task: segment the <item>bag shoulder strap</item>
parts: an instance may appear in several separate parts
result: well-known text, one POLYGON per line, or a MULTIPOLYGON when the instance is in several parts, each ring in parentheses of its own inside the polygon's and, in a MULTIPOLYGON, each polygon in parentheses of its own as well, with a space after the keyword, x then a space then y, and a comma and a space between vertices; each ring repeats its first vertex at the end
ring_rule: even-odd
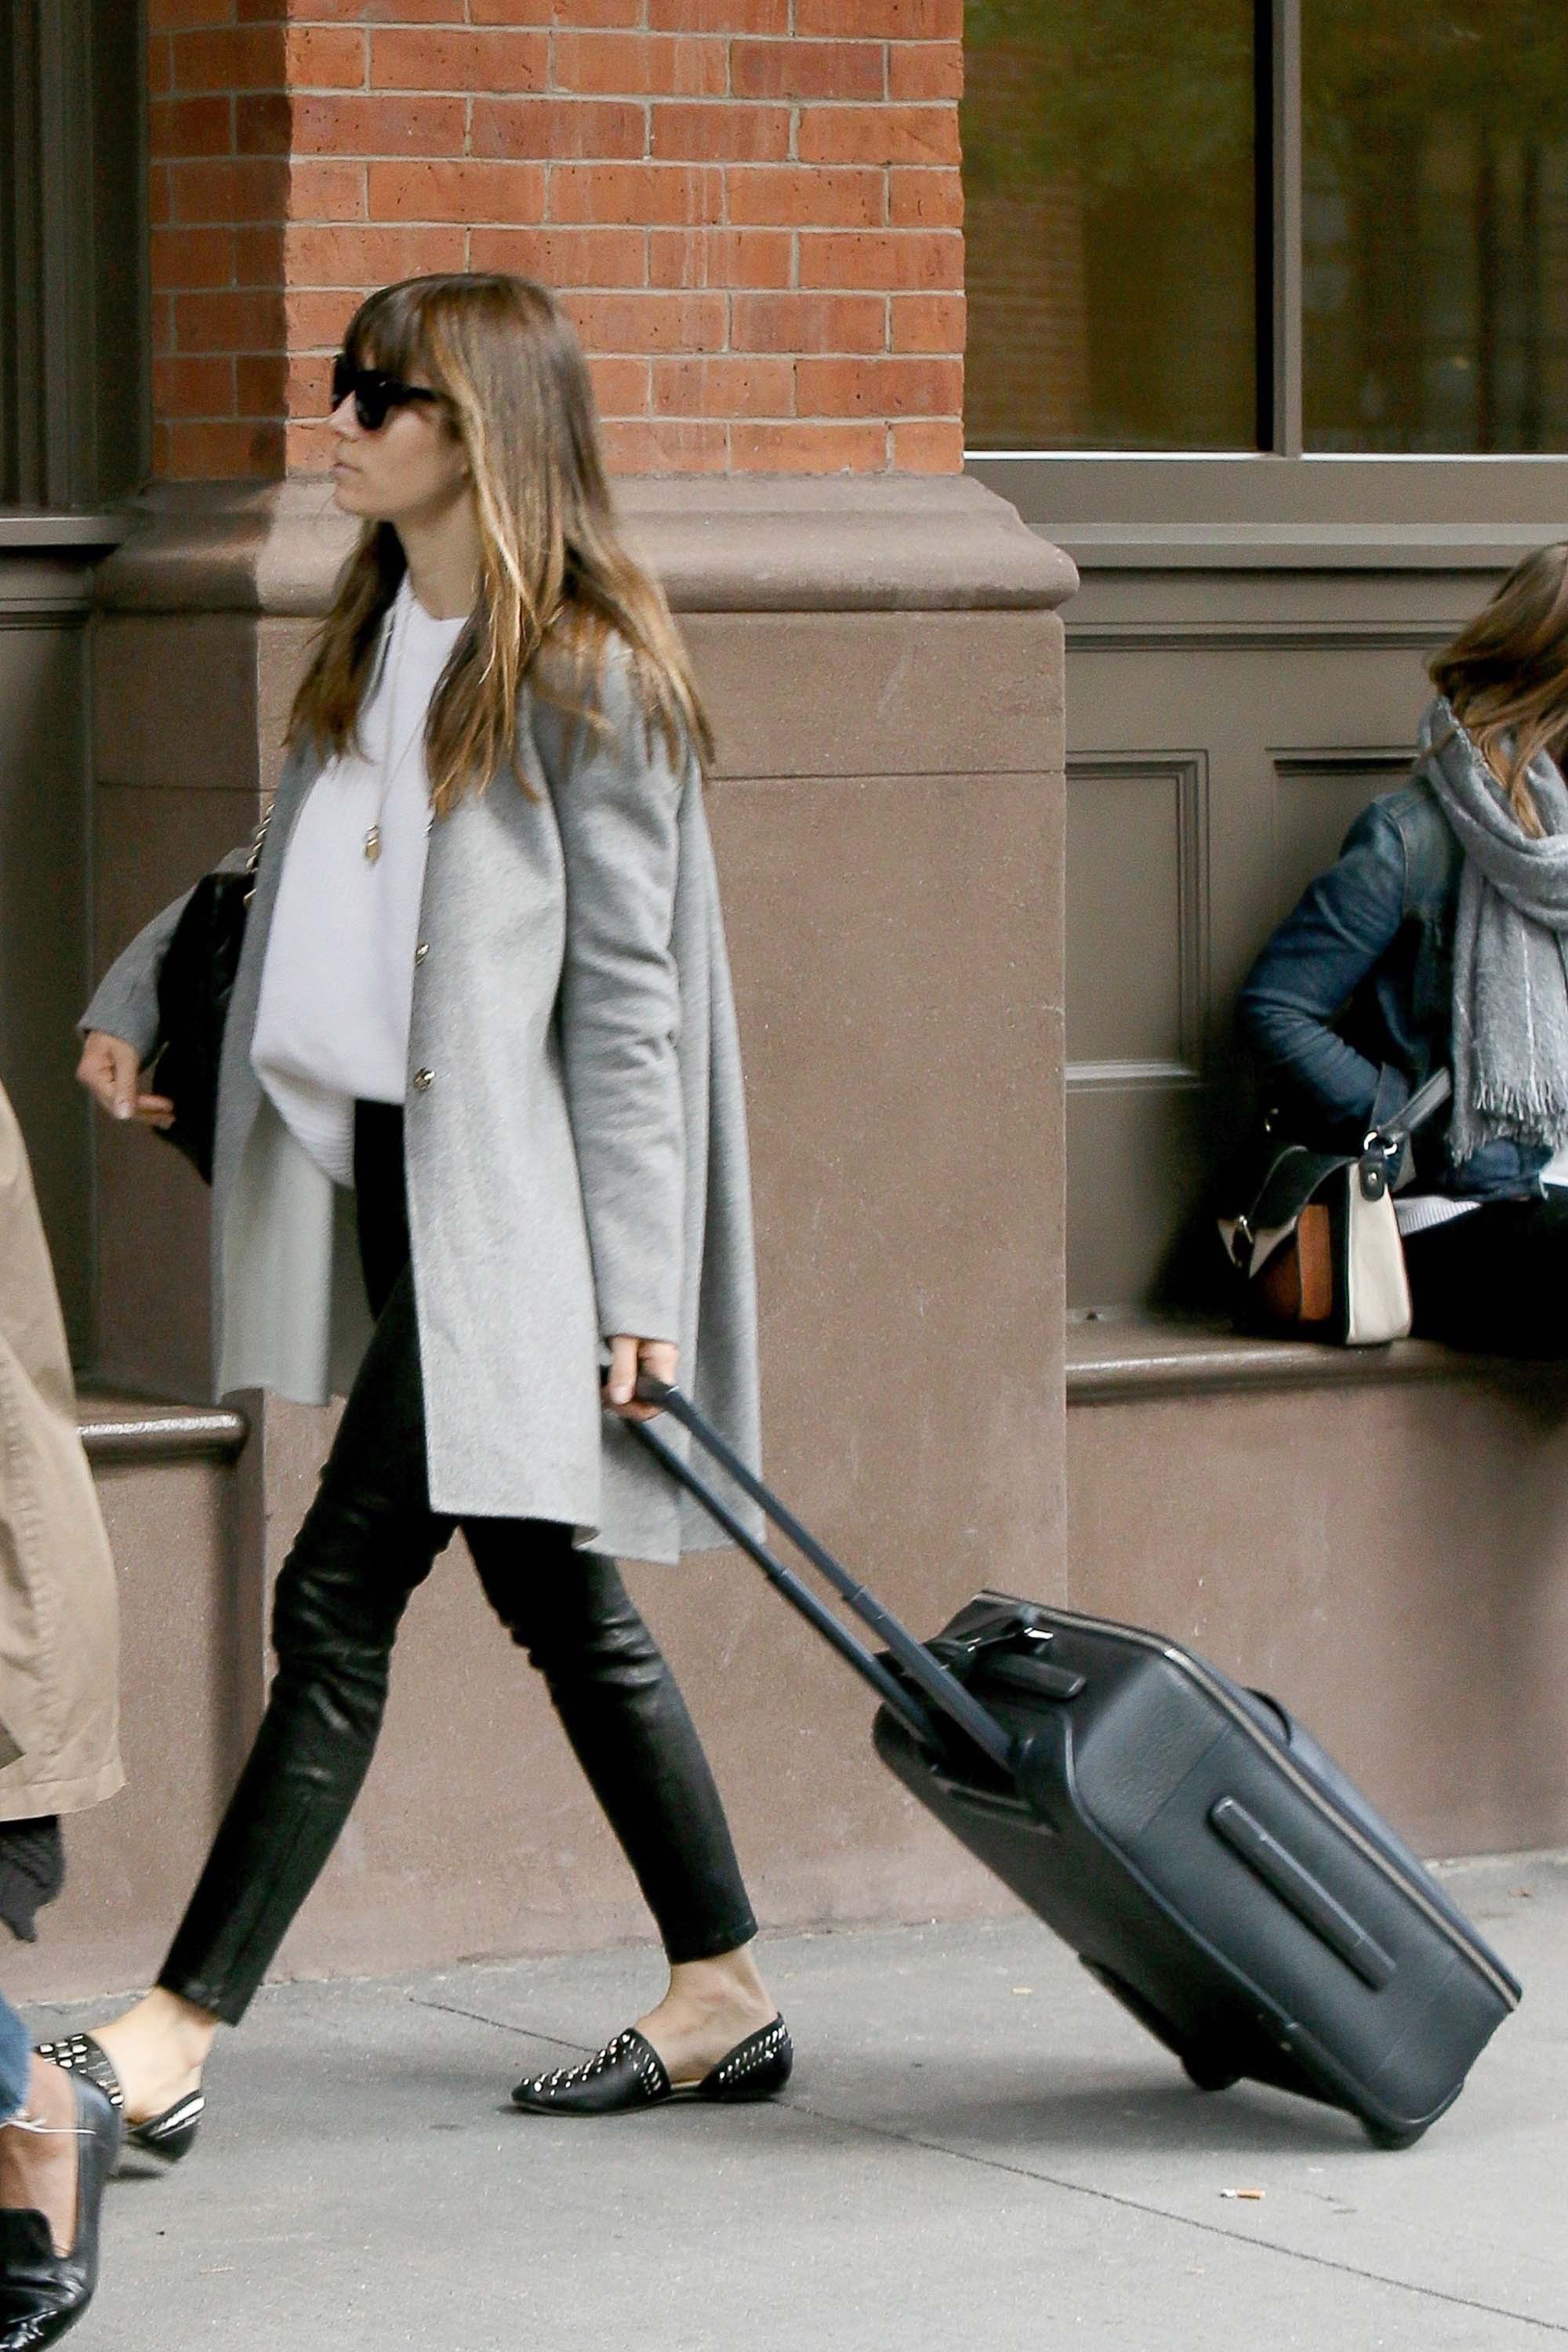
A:
POLYGON ((1293 1224, 1307 1205, 1336 1171, 1353 1165, 1360 1155, 1315 1151, 1300 1144, 1283 1147, 1271 1164, 1263 1181, 1237 1223, 1249 1249, 1258 1234, 1281 1231, 1293 1224))
MULTIPOLYGON (((1315 1150, 1299 1143, 1281 1143, 1273 1153, 1251 1199, 1236 1217, 1221 1220, 1227 1248, 1235 1262, 1245 1268, 1258 1235, 1288 1229, 1331 1174, 1363 1158, 1366 1151, 1341 1153, 1315 1150)), ((1452 1077, 1446 1066, 1428 1078, 1407 1101, 1401 1112, 1371 1133, 1368 1139, 1391 1159, 1399 1156, 1410 1135, 1452 1097, 1452 1077)))
POLYGON ((1397 1140, 1412 1133, 1448 1101, 1453 1094, 1451 1071, 1445 1066, 1435 1073, 1407 1101, 1402 1111, 1374 1132, 1390 1141, 1397 1140))

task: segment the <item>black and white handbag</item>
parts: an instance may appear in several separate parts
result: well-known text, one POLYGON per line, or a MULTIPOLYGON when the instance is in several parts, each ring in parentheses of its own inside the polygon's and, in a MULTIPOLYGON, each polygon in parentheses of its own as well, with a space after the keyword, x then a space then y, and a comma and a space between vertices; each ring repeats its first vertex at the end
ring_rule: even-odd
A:
POLYGON ((1263 1150, 1239 1210, 1218 1220, 1222 1243, 1244 1286, 1240 1319, 1252 1328, 1350 1346, 1379 1345, 1408 1335, 1412 1321, 1411 1300, 1393 1196, 1407 1169, 1409 1135, 1451 1097, 1451 1075, 1444 1068, 1419 1088, 1395 1119, 1369 1133, 1357 1154, 1328 1153, 1280 1138, 1272 1113, 1266 1121, 1263 1150))

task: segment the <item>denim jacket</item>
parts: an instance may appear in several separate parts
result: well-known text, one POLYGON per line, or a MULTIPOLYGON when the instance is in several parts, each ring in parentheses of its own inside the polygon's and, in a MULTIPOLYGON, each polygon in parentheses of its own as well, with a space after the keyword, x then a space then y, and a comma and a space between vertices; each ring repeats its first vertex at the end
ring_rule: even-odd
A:
MULTIPOLYGON (((1368 1131, 1399 1111, 1415 1089, 1450 1059, 1453 936, 1463 853, 1429 785, 1418 775, 1406 785, 1371 803, 1348 832, 1336 864, 1314 880, 1261 951, 1244 986, 1237 1009, 1241 1033, 1260 1060, 1267 1088, 1306 1139, 1325 1148, 1354 1150, 1368 1131)), ((1458 1167, 1447 1159, 1439 1117, 1415 1137, 1415 1186, 1469 1199, 1530 1195, 1550 1155, 1545 1147, 1502 1139, 1489 1142, 1458 1167)))

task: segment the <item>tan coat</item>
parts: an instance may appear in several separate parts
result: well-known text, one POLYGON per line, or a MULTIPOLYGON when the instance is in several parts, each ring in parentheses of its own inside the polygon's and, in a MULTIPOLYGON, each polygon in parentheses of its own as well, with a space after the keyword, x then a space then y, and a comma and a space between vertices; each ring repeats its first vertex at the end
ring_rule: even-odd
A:
POLYGON ((123 1783, 118 1740, 118 1609, 112 1561, 77 1425, 73 1383, 53 1275, 36 1203, 26 1153, 9 1102, 0 1088, 0 1821, 77 1811, 114 1793, 123 1783))

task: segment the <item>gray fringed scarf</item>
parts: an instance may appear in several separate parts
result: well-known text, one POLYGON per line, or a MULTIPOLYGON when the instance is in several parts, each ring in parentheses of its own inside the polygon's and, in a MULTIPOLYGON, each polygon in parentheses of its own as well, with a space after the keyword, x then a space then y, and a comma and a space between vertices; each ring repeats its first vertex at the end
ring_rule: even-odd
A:
POLYGON ((1497 781, 1441 696, 1424 715, 1420 735, 1422 767, 1465 854, 1454 940, 1452 1036, 1454 1107, 1447 1150, 1457 1165, 1490 1139, 1504 1136, 1554 1150, 1568 1141, 1568 787, 1552 759, 1538 755, 1528 771, 1546 834, 1538 840, 1523 835, 1497 781))

